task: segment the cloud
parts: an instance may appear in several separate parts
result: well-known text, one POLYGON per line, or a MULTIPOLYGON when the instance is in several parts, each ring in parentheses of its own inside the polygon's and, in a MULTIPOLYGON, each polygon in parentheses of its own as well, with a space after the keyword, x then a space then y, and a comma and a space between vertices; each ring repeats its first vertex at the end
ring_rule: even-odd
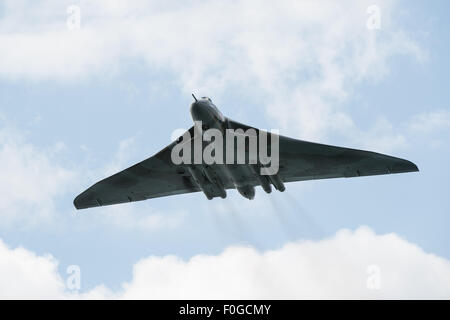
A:
POLYGON ((183 226, 185 219, 188 214, 187 211, 181 209, 174 212, 163 212, 153 209, 151 206, 139 207, 128 205, 124 205, 120 206, 110 206, 102 208, 96 208, 96 212, 91 219, 100 223, 120 229, 126 229, 138 231, 147 231, 159 229, 176 229, 183 226))
POLYGON ((450 298, 450 261, 425 252, 417 246, 404 240, 395 234, 377 235, 365 226, 354 231, 341 230, 333 237, 325 240, 288 243, 281 248, 273 251, 259 252, 251 248, 241 247, 231 247, 218 256, 197 255, 188 261, 184 261, 174 256, 152 257, 142 260, 133 267, 133 281, 124 285, 123 298, 228 299, 258 299, 347 298, 450 298), (380 272, 380 289, 371 290, 370 283, 374 269, 380 272))
MULTIPOLYGON (((27 228, 46 225, 57 224, 59 229, 73 224, 73 217, 67 212, 60 213, 61 208, 58 204, 58 199, 66 199, 68 205, 77 190, 81 192, 83 185, 83 181, 92 181, 114 173, 122 169, 130 163, 134 148, 134 139, 130 138, 119 142, 117 152, 103 169, 92 170, 81 164, 70 166, 62 163, 58 155, 66 149, 63 143, 57 143, 53 146, 40 148, 28 141, 25 135, 12 127, 5 126, 0 128, 0 191, 2 195, 0 199, 0 228, 27 228), (104 172, 99 177, 97 172, 104 172)), ((93 221, 123 229, 139 230, 172 229, 181 225, 187 213, 183 210, 162 213, 155 210, 150 206, 143 207, 129 206, 111 206, 97 209, 95 214, 76 220, 82 223, 92 224, 93 221)))
POLYGON ((63 147, 60 143, 47 149, 38 148, 26 141, 22 134, 9 127, 1 127, 0 132, 0 191, 2 195, 0 199, 0 226, 16 225, 27 226, 50 221, 55 208, 55 201, 57 197, 63 195, 74 176, 74 172, 56 164, 52 156, 58 153, 63 147))
POLYGON ((416 133, 423 134, 429 134, 434 133, 438 131, 450 128, 450 110, 440 109, 442 110, 435 110, 428 112, 418 114, 413 116, 408 126, 411 131, 416 133))
MULTIPOLYGON (((140 206, 134 205, 127 205, 107 206, 95 209, 95 214, 91 214, 94 221, 121 229, 128 229, 146 231, 158 229, 172 229, 181 226, 188 212, 183 209, 173 212, 161 212, 154 209, 149 202, 140 206)), ((93 181, 97 181, 106 177, 114 174, 136 163, 137 146, 135 137, 119 140, 116 152, 111 158, 110 162, 106 164, 103 168, 94 170, 85 168, 79 170, 87 173, 84 178, 88 177, 85 187, 93 181)), ((83 187, 79 187, 81 192, 83 187)))
POLYGON ((377 1, 381 14, 381 29, 374 31, 365 27, 369 16, 366 11, 372 1, 348 0, 338 3, 331 1, 268 1, 183 1, 173 5, 152 1, 132 0, 125 3, 117 1, 77 1, 81 14, 81 29, 69 31, 66 26, 67 10, 59 2, 47 0, 43 2, 9 0, 4 2, 4 16, 0 24, 0 77, 9 79, 54 80, 76 81, 91 76, 120 73, 132 61, 142 63, 150 73, 163 70, 171 74, 185 92, 205 92, 220 101, 225 92, 242 90, 286 131, 308 139, 324 139, 330 131, 346 134, 352 118, 342 105, 362 81, 378 81, 389 73, 389 58, 398 55, 412 56, 419 61, 426 60, 426 54, 408 34, 395 23, 396 0, 377 1))
POLYGON ((114 174, 128 166, 132 165, 133 157, 132 157, 136 152, 136 141, 134 137, 126 139, 120 140, 118 143, 118 148, 116 152, 102 174, 105 176, 113 175, 114 174))
POLYGON ((376 119, 371 127, 364 131, 351 124, 349 126, 349 132, 353 132, 354 139, 356 143, 366 149, 373 150, 380 152, 393 152, 397 150, 404 149, 410 145, 408 138, 415 137, 414 144, 420 143, 424 143, 429 146, 440 146, 445 145, 445 141, 441 139, 441 135, 435 135, 450 128, 450 111, 443 109, 438 109, 411 115, 408 119, 403 121, 397 126, 395 126, 383 116, 376 119), (416 139, 418 134, 426 140, 416 139))
POLYGON ((39 256, 28 250, 22 248, 10 249, 0 238, 0 299, 19 299, 23 298, 32 299, 49 299, 61 297, 64 290, 64 284, 57 270, 58 262, 50 255, 39 256))
POLYGON ((175 256, 158 257, 154 256, 143 259, 135 264, 131 281, 124 283, 120 290, 113 291, 102 285, 87 292, 74 294, 64 288, 64 280, 56 273, 57 261, 49 255, 39 256, 22 248, 11 249, 0 241, 1 276, 0 281, 0 292, 4 298, 109 298, 132 299, 288 299, 314 298, 337 299, 357 298, 368 299, 376 298, 395 299, 435 298, 447 300, 450 296, 450 261, 435 255, 424 252, 420 247, 403 239, 394 233, 378 235, 365 226, 354 231, 340 230, 334 237, 317 241, 291 242, 276 250, 261 252, 249 247, 230 247, 218 255, 197 255, 185 261, 175 256))
POLYGON ((65 280, 58 272, 58 262, 51 254, 38 255, 31 251, 21 247, 15 248, 9 248, 0 238, 0 299, 68 299, 85 298, 94 299, 109 297, 112 293, 102 285, 95 288, 90 292, 83 294, 75 293, 67 288, 67 284, 65 280))
POLYGON ((396 150, 403 149, 408 146, 407 137, 407 132, 404 131, 396 127, 384 117, 377 118, 371 127, 366 130, 362 130, 354 126, 351 130, 355 138, 356 143, 365 149, 372 150, 379 152, 392 152, 396 150))

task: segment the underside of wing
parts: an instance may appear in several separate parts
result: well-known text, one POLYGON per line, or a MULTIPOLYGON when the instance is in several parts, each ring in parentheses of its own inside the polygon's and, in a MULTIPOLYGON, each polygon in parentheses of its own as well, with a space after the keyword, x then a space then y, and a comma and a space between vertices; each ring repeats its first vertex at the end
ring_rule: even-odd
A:
POLYGON ((285 182, 294 181, 347 177, 351 177, 377 175, 418 171, 417 166, 410 161, 374 152, 333 146, 292 139, 280 136, 280 174, 285 182))
MULTIPOLYGON (((395 173, 413 172, 418 170, 417 166, 410 161, 374 152, 334 146, 304 141, 290 138, 282 136, 278 136, 279 140, 279 174, 284 182, 345 177, 351 177, 377 175, 395 173)), ((260 130, 229 119, 229 126, 234 129, 240 128, 244 130, 253 129, 260 131, 260 130)))
MULTIPOLYGON (((76 197, 74 201, 74 206, 78 209, 137 201, 164 196, 180 194, 199 191, 198 186, 193 183, 183 166, 174 165, 171 159, 171 151, 176 142, 174 142, 162 150, 155 155, 133 166, 98 182, 76 197)), ((193 127, 188 132, 193 133, 193 127)))

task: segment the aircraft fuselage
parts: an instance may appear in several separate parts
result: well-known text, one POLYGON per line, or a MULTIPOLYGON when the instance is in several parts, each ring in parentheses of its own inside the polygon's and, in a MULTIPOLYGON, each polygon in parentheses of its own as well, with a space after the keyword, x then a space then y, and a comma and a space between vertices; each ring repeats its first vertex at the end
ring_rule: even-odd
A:
MULTIPOLYGON (((270 179, 259 174, 259 170, 252 168, 250 164, 216 164, 212 165, 203 165, 191 166, 189 171, 193 177, 195 182, 205 194, 208 199, 212 199, 215 196, 226 197, 226 191, 224 187, 225 183, 219 178, 224 176, 231 180, 234 186, 242 196, 248 199, 253 199, 255 195, 255 189, 253 185, 249 183, 247 177, 250 175, 256 175, 258 180, 263 181, 263 188, 267 193, 271 193, 270 179), (216 190, 214 193, 209 191, 208 189, 216 190)), ((193 121, 202 123, 202 130, 206 130, 214 128, 220 130, 224 135, 227 128, 227 119, 212 102, 210 98, 203 97, 191 103, 190 110, 193 121)))

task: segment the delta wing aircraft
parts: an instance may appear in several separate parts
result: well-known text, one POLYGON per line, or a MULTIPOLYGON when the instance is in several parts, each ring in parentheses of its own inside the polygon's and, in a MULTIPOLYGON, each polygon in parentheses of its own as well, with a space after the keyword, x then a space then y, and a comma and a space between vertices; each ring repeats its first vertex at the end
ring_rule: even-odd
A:
POLYGON ((410 161, 373 152, 314 143, 285 137, 272 132, 263 131, 224 117, 208 96, 198 99, 193 95, 195 100, 189 108, 195 124, 185 134, 153 156, 124 170, 96 183, 75 198, 74 205, 78 209, 117 204, 173 195, 203 191, 208 200, 218 197, 225 198, 227 189, 235 189, 247 199, 253 199, 255 195, 255 186, 261 186, 265 192, 270 193, 273 185, 277 191, 284 191, 286 182, 346 177, 354 177, 419 171, 417 166, 410 161))

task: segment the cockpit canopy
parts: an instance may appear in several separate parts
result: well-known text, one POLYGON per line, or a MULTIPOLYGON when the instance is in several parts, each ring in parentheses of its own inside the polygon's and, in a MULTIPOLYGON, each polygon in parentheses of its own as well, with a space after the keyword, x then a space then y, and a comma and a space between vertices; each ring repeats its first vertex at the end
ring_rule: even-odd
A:
POLYGON ((200 99, 209 100, 207 101, 212 102, 212 100, 208 97, 203 97, 200 99))

